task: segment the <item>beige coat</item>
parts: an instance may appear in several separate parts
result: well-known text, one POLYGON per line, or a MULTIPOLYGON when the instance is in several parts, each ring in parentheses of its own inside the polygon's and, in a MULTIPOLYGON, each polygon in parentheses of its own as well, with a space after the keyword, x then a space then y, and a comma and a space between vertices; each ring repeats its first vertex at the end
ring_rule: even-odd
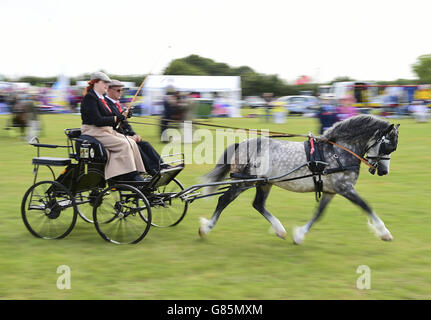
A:
POLYGON ((136 142, 129 137, 127 137, 117 132, 110 126, 99 127, 92 125, 87 125, 83 124, 81 127, 81 134, 92 136, 101 142, 107 151, 108 159, 105 168, 105 179, 109 179, 113 177, 135 171, 142 173, 146 171, 136 142))

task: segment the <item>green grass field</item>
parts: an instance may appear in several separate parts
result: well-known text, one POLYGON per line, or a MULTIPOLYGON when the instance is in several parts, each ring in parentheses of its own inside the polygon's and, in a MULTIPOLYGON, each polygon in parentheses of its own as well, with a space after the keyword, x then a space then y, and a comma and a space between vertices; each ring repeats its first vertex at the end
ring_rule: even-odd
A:
MULTIPOLYGON (((185 219, 176 227, 164 229, 152 228, 140 244, 119 246, 104 241, 97 233, 94 227, 79 218, 73 232, 63 240, 48 241, 35 238, 25 228, 21 218, 20 208, 22 197, 33 181, 31 160, 36 154, 36 150, 18 137, 10 136, 3 128, 7 116, 0 116, 1 131, 0 138, 0 299, 277 299, 431 299, 431 148, 431 123, 421 124, 409 119, 391 120, 401 124, 398 150, 392 156, 390 175, 383 177, 371 176, 364 165, 356 189, 383 220, 394 237, 394 242, 384 242, 377 238, 368 230, 366 216, 360 209, 338 195, 329 206, 325 216, 313 228, 301 246, 294 246, 291 239, 292 226, 304 224, 311 216, 316 204, 313 194, 292 193, 278 188, 273 189, 268 201, 268 208, 283 224, 288 232, 288 239, 284 241, 269 233, 269 223, 250 206, 254 196, 254 190, 246 191, 224 211, 215 229, 204 240, 198 237, 199 217, 210 218, 218 198, 198 200, 191 205, 185 219), (71 290, 59 290, 56 285, 59 275, 56 270, 62 264, 71 268, 71 290), (371 290, 359 290, 356 286, 359 275, 356 268, 366 264, 371 270, 371 290)), ((292 133, 317 132, 317 119, 289 118, 286 124, 267 124, 258 119, 211 119, 213 123, 237 127, 260 128, 292 133)), ((80 117, 76 115, 44 115, 43 119, 44 129, 40 142, 65 144, 63 128, 80 127, 80 117)), ((189 164, 178 177, 186 187, 199 182, 198 178, 214 166, 189 164)), ((164 146, 158 142, 158 128, 154 126, 134 126, 137 132, 152 143, 160 151, 164 146)), ((66 157, 64 150, 45 149, 41 155, 66 157)), ((136 117, 134 121, 145 121, 136 117)))

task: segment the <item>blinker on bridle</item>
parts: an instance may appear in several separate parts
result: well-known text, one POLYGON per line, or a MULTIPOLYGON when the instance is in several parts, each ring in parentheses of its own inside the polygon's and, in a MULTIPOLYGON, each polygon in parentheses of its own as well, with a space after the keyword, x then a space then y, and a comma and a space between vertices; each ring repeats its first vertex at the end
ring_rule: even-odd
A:
POLYGON ((368 170, 371 174, 375 174, 376 172, 377 166, 381 160, 390 160, 392 159, 386 155, 388 155, 396 149, 390 150, 387 147, 388 143, 390 142, 386 137, 387 134, 393 130, 394 125, 391 125, 375 143, 368 148, 365 152, 366 154, 371 149, 377 144, 379 144, 379 148, 376 155, 375 156, 371 156, 367 155, 366 159, 371 161, 373 167, 368 170))
POLYGON ((377 144, 380 144, 378 152, 376 156, 366 156, 365 158, 358 155, 354 152, 332 141, 328 140, 326 141, 329 143, 342 149, 351 154, 357 158, 369 167, 369 172, 374 175, 377 169, 378 162, 382 160, 390 160, 390 157, 385 157, 385 153, 387 154, 391 153, 387 150, 384 150, 386 145, 388 141, 386 135, 392 130, 392 126, 385 131, 381 138, 380 138, 365 151, 365 154, 377 144))
POLYGON ((390 157, 386 156, 384 156, 390 154, 390 150, 385 150, 386 144, 390 141, 386 138, 386 134, 391 130, 388 130, 385 134, 372 145, 367 149, 365 153, 368 153, 368 151, 378 144, 379 144, 378 152, 375 156, 371 156, 367 155, 366 158, 370 163, 372 165, 372 169, 370 166, 369 172, 374 175, 377 168, 379 161, 384 160, 390 160, 390 157))

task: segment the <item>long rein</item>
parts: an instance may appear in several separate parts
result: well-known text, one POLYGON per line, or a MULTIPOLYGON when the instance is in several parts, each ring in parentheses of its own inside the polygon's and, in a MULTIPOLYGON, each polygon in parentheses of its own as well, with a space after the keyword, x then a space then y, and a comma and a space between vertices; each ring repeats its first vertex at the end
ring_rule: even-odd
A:
MULTIPOLYGON (((219 128, 238 130, 243 130, 247 132, 251 132, 271 138, 297 137, 303 137, 308 138, 312 137, 312 134, 295 134, 283 133, 271 131, 260 132, 256 130, 251 130, 251 129, 235 127, 219 125, 202 122, 197 122, 193 121, 192 124, 210 127, 219 128), (268 135, 264 134, 270 134, 268 135)), ((331 140, 325 139, 320 138, 321 141, 329 143, 335 146, 340 148, 354 156, 371 169, 377 169, 372 164, 363 157, 360 156, 351 150, 331 140)), ((129 123, 146 125, 150 125, 161 126, 158 124, 150 123, 146 122, 128 121, 129 123)), ((178 123, 181 122, 177 120, 165 119, 160 119, 164 121, 178 123)), ((149 118, 151 117, 143 116, 142 117, 149 118)))

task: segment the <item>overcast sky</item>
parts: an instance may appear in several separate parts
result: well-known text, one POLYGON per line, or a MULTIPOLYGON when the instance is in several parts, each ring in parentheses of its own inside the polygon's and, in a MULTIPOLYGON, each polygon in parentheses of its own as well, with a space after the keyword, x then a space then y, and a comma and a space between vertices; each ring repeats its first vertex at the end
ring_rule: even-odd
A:
POLYGON ((299 76, 304 74, 311 77, 317 82, 329 81, 338 76, 348 76, 361 80, 394 80, 400 78, 415 79, 410 67, 421 54, 431 54, 430 25, 431 0, 392 1, 380 0, 351 1, 347 0, 257 1, 216 0, 212 1, 164 0, 160 1, 130 0, 75 0, 71 1, 53 0, 0 0, 0 28, 1 32, 0 61, 0 74, 11 76, 31 75, 40 76, 54 76, 61 73, 69 76, 73 76, 102 69, 114 74, 129 74, 160 73, 173 59, 195 54, 237 67, 246 65, 261 73, 276 74, 288 81, 293 81, 299 76))

